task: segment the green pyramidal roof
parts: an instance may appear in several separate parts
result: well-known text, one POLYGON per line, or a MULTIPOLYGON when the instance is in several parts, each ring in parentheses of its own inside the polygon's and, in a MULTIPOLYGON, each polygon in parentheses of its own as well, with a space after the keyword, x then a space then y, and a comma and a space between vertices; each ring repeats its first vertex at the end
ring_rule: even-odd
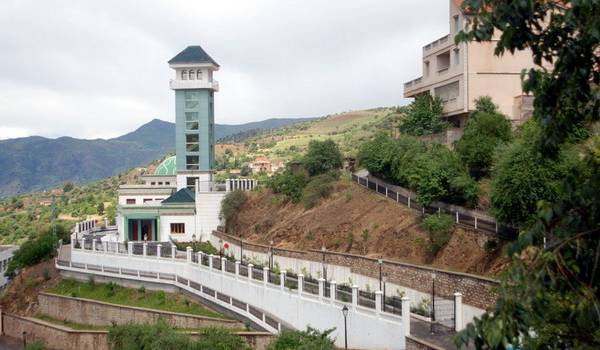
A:
POLYGON ((161 176, 175 176, 176 174, 176 159, 175 155, 165 159, 156 169, 154 173, 154 175, 161 176))
POLYGON ((201 46, 189 46, 170 60, 168 62, 169 64, 186 63, 209 63, 213 64, 219 68, 219 64, 215 61, 205 52, 201 46))

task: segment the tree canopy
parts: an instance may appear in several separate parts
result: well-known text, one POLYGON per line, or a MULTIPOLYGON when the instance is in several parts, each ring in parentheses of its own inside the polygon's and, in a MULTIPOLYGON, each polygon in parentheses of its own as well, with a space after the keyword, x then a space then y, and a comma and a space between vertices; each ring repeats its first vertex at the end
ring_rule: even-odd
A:
POLYGON ((406 115, 400 126, 400 131, 413 136, 422 136, 442 132, 448 128, 448 123, 442 119, 443 109, 442 100, 438 97, 433 97, 430 95, 417 96, 414 101, 408 106, 406 115))

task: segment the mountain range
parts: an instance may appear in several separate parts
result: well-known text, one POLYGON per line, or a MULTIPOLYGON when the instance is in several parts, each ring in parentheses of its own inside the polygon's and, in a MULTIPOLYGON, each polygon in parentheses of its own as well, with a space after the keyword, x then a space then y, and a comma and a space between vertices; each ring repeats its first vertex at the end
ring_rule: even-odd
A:
MULTIPOLYGON (((35 191, 40 191, 59 186, 68 181, 80 184, 111 176, 133 167, 145 165, 152 161, 174 151, 175 139, 175 124, 157 119, 154 119, 134 131, 113 139, 80 139, 69 137, 62 137, 53 139, 37 136, 0 140, 0 198, 35 191)), ((262 121, 236 125, 215 124, 215 138, 219 139, 249 130, 258 129, 271 129, 309 120, 309 118, 275 118, 262 121)))

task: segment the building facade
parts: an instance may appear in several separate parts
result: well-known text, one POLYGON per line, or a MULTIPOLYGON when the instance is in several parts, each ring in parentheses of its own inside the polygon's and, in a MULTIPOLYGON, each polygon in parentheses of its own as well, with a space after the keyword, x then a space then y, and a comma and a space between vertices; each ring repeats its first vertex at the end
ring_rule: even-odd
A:
POLYGON ((422 76, 404 84, 404 97, 408 98, 426 94, 439 97, 443 100, 444 115, 455 127, 464 127, 469 112, 474 110, 474 102, 477 97, 488 95, 499 107, 500 111, 508 117, 514 125, 518 125, 531 115, 532 107, 532 97, 523 94, 521 79, 522 70, 534 67, 532 55, 530 50, 517 51, 513 54, 507 53, 500 57, 494 55, 494 50, 498 39, 497 35, 491 42, 475 43, 476 42, 455 44, 454 36, 465 27, 468 18, 461 8, 462 0, 450 0, 449 17, 450 30, 448 34, 424 46, 422 52, 422 76))

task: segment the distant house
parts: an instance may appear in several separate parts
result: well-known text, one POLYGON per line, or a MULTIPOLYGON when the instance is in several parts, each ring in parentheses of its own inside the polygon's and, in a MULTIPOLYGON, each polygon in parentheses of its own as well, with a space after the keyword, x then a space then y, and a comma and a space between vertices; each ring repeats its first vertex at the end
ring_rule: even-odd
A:
POLYGON ((250 168, 251 168, 253 173, 255 174, 263 172, 269 174, 273 172, 272 165, 271 161, 265 157, 257 157, 254 161, 249 164, 250 168))

